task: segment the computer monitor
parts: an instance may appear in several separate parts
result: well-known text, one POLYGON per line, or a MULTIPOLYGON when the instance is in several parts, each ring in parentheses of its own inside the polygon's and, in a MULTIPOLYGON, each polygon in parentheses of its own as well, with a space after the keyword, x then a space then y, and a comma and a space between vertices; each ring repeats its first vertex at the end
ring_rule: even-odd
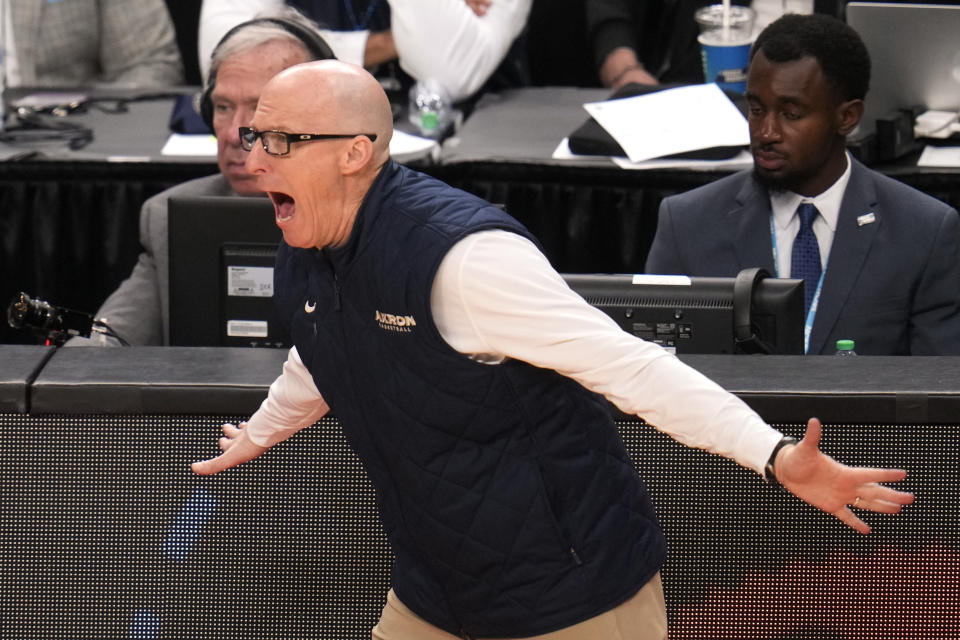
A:
POLYGON ((803 280, 771 278, 761 269, 748 269, 735 278, 613 274, 564 274, 567 284, 589 303, 609 315, 624 330, 643 339, 656 343, 677 354, 726 354, 749 353, 804 354, 803 280))
MULTIPOLYGON (((957 46, 960 29, 960 7, 954 3, 850 2, 845 9, 846 21, 861 37, 869 53, 872 70, 870 88, 866 98, 861 126, 872 132, 878 118, 891 117, 898 110, 918 108, 956 112, 960 107, 960 51, 957 46)), ((912 127, 912 116, 907 123, 912 127)))
POLYGON ((169 199, 169 250, 170 344, 176 346, 231 346, 288 347, 291 343, 288 335, 277 319, 272 299, 274 261, 281 234, 275 224, 273 204, 266 197, 174 197, 169 199))

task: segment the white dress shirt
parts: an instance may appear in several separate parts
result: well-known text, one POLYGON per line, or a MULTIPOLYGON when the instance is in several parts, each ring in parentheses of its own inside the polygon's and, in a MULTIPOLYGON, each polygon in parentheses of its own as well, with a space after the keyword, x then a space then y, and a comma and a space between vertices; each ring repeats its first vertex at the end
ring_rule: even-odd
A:
MULTIPOLYGON (((621 330, 607 315, 591 306, 570 289, 537 248, 530 241, 507 231, 486 231, 466 236, 446 254, 436 275, 431 294, 432 315, 443 338, 452 348, 492 367, 510 357, 556 371, 605 396, 622 411, 639 416, 682 443, 729 457, 760 474, 781 434, 770 427, 743 402, 656 345, 641 340, 621 330)), ((294 347, 279 378, 272 384, 267 398, 248 423, 249 437, 260 446, 270 446, 322 417, 328 409, 294 347)))
POLYGON ((791 271, 792 246, 800 225, 797 209, 802 202, 812 202, 821 214, 815 218, 812 227, 819 247, 822 269, 826 270, 830 251, 835 233, 842 201, 851 173, 851 162, 847 154, 847 166, 840 178, 828 189, 814 198, 809 198, 787 191, 771 194, 770 198, 775 232, 774 258, 778 277, 789 278, 791 271))

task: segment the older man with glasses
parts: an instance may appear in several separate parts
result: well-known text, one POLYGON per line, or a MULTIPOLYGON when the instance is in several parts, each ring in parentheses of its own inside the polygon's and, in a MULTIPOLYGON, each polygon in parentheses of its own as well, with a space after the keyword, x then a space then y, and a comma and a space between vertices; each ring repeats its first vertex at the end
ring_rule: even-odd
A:
POLYGON ((528 637, 665 639, 668 624, 659 573, 666 546, 649 497, 626 452, 603 396, 689 445, 729 456, 864 534, 871 529, 851 508, 896 514, 913 496, 878 483, 903 480, 905 471, 848 467, 819 452, 820 422, 811 418, 803 441, 783 437, 738 400, 654 344, 634 338, 571 291, 539 251, 530 233, 496 206, 390 161, 388 150, 393 125, 388 101, 377 81, 360 67, 324 60, 280 72, 265 88, 253 119, 239 134, 249 153, 247 168, 274 203, 276 222, 284 234, 275 266, 275 300, 296 344, 264 403, 247 423, 224 425, 220 456, 193 464, 195 473, 211 474, 248 461, 333 410, 376 488, 380 514, 396 559, 386 606, 372 636, 378 640, 528 637))
MULTIPOLYGON (((291 8, 274 14, 262 16, 238 26, 225 36, 212 55, 210 76, 202 94, 201 111, 217 137, 217 160, 219 173, 180 184, 151 197, 142 206, 140 217, 140 239, 143 250, 131 274, 106 300, 95 315, 106 322, 124 341, 135 346, 169 345, 169 306, 167 218, 170 197, 217 196, 255 196, 263 195, 245 166, 246 154, 237 132, 239 125, 247 124, 252 116, 262 88, 276 73, 294 64, 332 56, 332 52, 314 31, 318 27, 291 8)), ((98 335, 94 339, 74 338, 68 342, 69 346, 117 346, 122 343, 115 338, 98 335)))

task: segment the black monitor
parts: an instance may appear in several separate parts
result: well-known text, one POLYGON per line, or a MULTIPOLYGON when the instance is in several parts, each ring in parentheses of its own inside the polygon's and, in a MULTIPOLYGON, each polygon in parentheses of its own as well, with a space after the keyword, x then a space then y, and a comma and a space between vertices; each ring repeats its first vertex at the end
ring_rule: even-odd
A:
POLYGON ((613 274, 564 274, 568 285, 588 302, 613 318, 625 331, 679 354, 726 354, 749 353, 804 354, 803 280, 771 278, 761 269, 749 269, 735 278, 613 274))
POLYGON ((174 197, 169 200, 169 296, 170 344, 176 346, 230 346, 289 347, 290 339, 276 317, 272 298, 274 261, 281 234, 275 223, 273 204, 266 197, 174 197))

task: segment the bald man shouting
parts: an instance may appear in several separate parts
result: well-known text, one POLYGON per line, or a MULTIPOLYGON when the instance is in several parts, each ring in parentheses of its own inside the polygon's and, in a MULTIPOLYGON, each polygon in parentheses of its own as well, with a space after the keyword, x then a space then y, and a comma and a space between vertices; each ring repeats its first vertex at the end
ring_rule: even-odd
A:
POLYGON ((733 458, 865 534, 870 528, 850 508, 896 514, 913 496, 878 483, 903 480, 905 471, 847 467, 819 451, 820 423, 812 418, 802 442, 782 436, 737 399, 657 346, 632 337, 570 290, 538 249, 532 234, 496 206, 390 161, 388 151, 392 122, 389 104, 377 81, 361 68, 332 60, 293 66, 267 83, 250 126, 240 129, 249 171, 272 200, 283 237, 275 270, 275 300, 296 344, 261 408, 245 424, 223 426, 222 455, 193 465, 195 473, 210 474, 246 462, 333 410, 377 490, 379 511, 396 559, 386 606, 371 636, 379 640, 531 637, 665 639, 667 622, 659 572, 666 550, 647 491, 634 470, 601 394, 625 412, 637 414, 684 443, 733 458))

